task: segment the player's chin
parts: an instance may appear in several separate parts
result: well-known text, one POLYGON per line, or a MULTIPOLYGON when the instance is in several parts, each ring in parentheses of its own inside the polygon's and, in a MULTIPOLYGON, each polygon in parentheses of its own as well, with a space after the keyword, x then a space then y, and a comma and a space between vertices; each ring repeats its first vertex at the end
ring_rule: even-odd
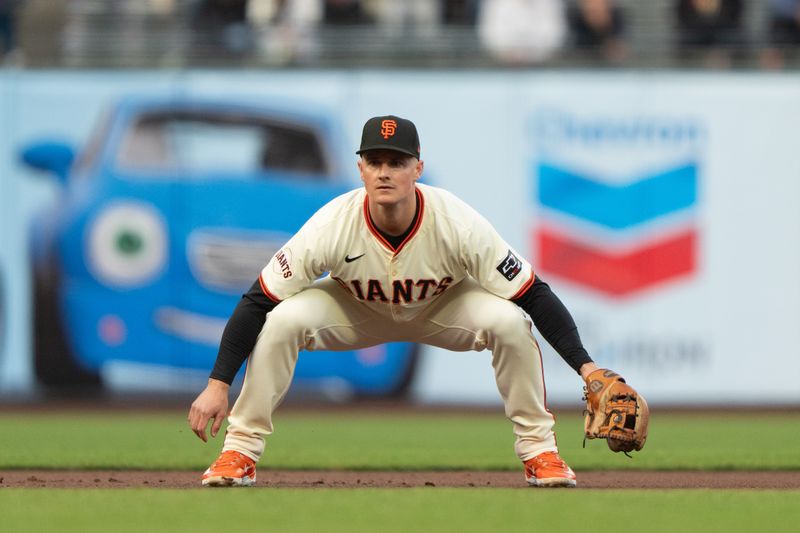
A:
POLYGON ((398 200, 398 195, 394 189, 377 189, 372 197, 374 201, 380 204, 395 204, 398 200))

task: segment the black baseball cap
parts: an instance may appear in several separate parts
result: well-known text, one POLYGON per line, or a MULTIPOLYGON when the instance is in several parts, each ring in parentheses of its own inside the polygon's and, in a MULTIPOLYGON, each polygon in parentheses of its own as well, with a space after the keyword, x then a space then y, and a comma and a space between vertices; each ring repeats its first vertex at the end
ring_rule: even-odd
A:
POLYGON ((379 149, 394 150, 420 159, 420 144, 416 126, 409 120, 392 115, 372 117, 364 124, 360 148, 356 153, 361 154, 366 151, 379 149))

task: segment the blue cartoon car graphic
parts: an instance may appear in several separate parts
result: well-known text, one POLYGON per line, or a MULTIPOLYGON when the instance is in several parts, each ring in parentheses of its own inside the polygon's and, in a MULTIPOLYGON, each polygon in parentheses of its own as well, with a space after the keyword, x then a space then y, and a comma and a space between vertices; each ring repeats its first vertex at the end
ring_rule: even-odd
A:
MULTIPOLYGON (((77 158, 72 148, 63 142, 40 140, 23 147, 20 157, 27 165, 55 176, 61 185, 58 201, 33 222, 31 243, 33 270, 35 372, 41 386, 52 389, 79 386, 101 389, 102 366, 115 361, 175 369, 211 370, 223 327, 243 292, 248 289, 268 260, 320 206, 359 183, 342 171, 336 133, 334 124, 324 115, 219 100, 129 97, 118 101, 106 114, 77 158)), ((417 356, 416 344, 400 343, 347 352, 302 352, 295 374, 295 386, 308 387, 335 382, 360 396, 398 395, 408 386, 417 356)))
POLYGON ((5 285, 4 275, 2 265, 0 265, 0 366, 5 358, 5 351, 6 323, 5 310, 6 306, 4 289, 5 285))

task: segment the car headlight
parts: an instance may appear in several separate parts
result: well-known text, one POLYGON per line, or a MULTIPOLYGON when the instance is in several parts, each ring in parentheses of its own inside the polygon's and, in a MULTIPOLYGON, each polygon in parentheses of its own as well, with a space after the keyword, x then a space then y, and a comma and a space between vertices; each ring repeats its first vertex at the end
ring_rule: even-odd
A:
POLYGON ((126 288, 143 285, 151 281, 159 274, 166 264, 168 247, 166 227, 161 215, 153 208, 147 204, 135 202, 119 202, 110 205, 104 209, 89 223, 88 230, 87 264, 89 269, 98 280, 108 285, 122 286, 126 288))

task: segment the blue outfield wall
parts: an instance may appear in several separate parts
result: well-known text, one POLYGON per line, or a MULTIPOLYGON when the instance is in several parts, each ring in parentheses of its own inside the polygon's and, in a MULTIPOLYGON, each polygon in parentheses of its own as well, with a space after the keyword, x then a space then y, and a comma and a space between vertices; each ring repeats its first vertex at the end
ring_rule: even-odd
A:
MULTIPOLYGON (((800 373, 800 249, 793 245, 800 237, 800 163, 796 157, 795 125, 800 122, 800 76, 733 73, 308 71, 280 72, 61 72, 4 70, 0 80, 0 395, 36 391, 39 387, 33 361, 32 328, 35 257, 43 257, 48 233, 66 220, 81 220, 61 246, 58 268, 75 275, 54 310, 69 316, 69 335, 82 337, 88 360, 110 388, 125 391, 196 391, 207 378, 210 352, 222 329, 232 302, 231 280, 242 280, 294 230, 290 225, 270 229, 259 224, 272 198, 281 198, 282 208, 300 220, 329 194, 359 185, 355 153, 363 122, 371 116, 392 113, 414 120, 420 131, 426 181, 453 191, 483 214, 515 249, 525 254, 572 312, 590 354, 644 389, 653 403, 800 403, 797 377, 800 373), (75 180, 67 196, 60 180, 20 163, 23 149, 35 142, 81 149, 114 142, 144 158, 127 139, 136 128, 111 111, 130 101, 213 102, 239 109, 267 107, 280 124, 305 124, 322 139, 318 157, 325 162, 317 181, 300 186, 291 175, 273 176, 271 189, 259 189, 260 178, 231 180, 229 175, 242 161, 254 159, 254 139, 246 128, 222 143, 208 143, 208 132, 170 129, 184 154, 200 164, 220 167, 195 180, 179 176, 142 179, 75 180), (577 279, 568 272, 592 272, 592 264, 576 265, 571 257, 539 257, 543 235, 557 235, 565 245, 557 250, 581 249, 603 258, 610 271, 654 281, 625 294, 608 294, 592 275, 577 279), (650 268, 647 252, 687 231, 696 237, 689 268, 672 277, 629 270, 650 268), (159 329, 167 360, 154 358, 152 344, 117 358, 126 342, 144 328, 159 329), (96 304, 113 296, 161 302, 153 312, 129 307, 136 319, 96 304), (150 286, 144 281, 164 270, 176 273, 175 282, 150 286), (761 280, 758 290, 740 290, 749 275, 761 280), (105 123, 113 126, 93 140, 105 123)), ((450 353, 424 346, 409 385, 413 399, 422 402, 499 403, 488 353, 450 353)), ((348 361, 304 353, 307 392, 347 399, 355 386, 376 387, 375 368, 388 368, 382 379, 407 379, 403 348, 356 351, 348 361)), ((545 342, 541 342, 549 401, 577 404, 582 383, 545 342)), ((106 156, 101 167, 112 173, 123 156, 106 156)))

